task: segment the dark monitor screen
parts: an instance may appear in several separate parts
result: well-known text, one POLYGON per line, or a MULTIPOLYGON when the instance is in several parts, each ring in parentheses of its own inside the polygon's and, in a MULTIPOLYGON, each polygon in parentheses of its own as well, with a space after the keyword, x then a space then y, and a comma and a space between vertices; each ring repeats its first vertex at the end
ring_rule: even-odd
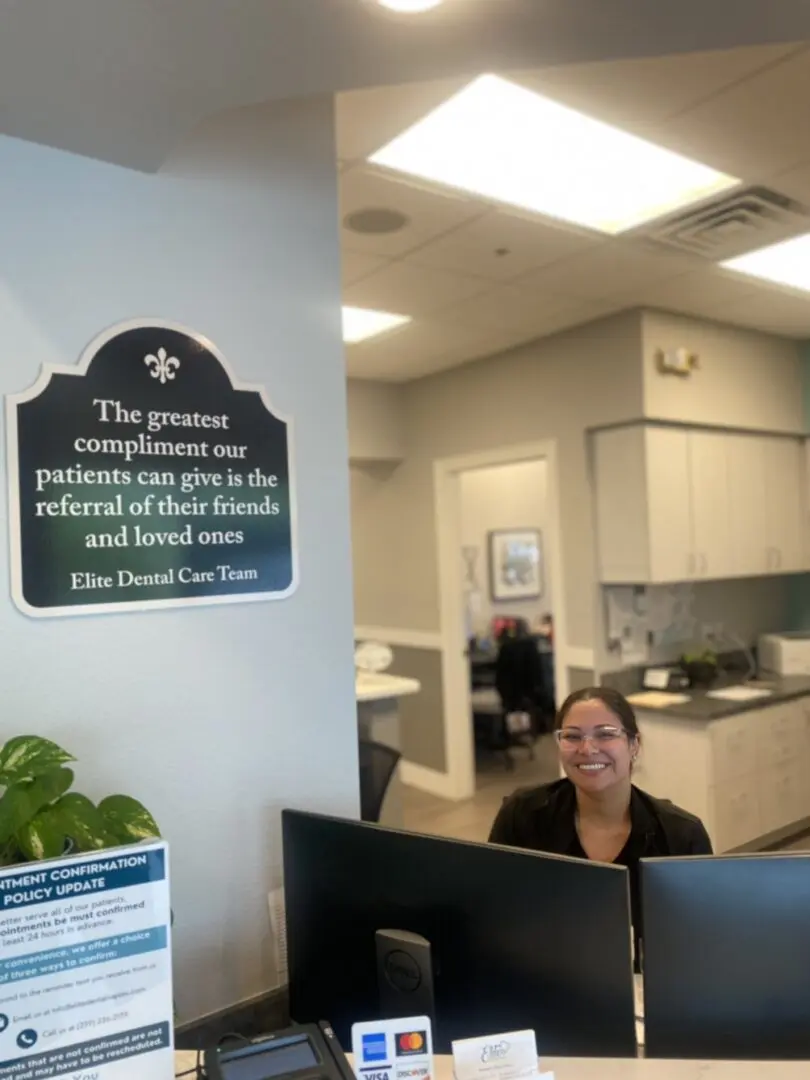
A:
POLYGON ((810 1058, 810 855, 772 855, 705 857, 641 861, 641 884, 644 932, 645 1050, 646 1056, 683 1058, 764 1060, 810 1058))
POLYGON ((287 934, 291 1017, 301 1023, 328 1018, 344 1046, 349 1044, 351 1024, 380 1018, 376 968, 375 931, 391 928, 424 936, 431 943, 436 1014, 435 1051, 448 1052, 452 1040, 526 1028, 536 1031, 540 1055, 631 1056, 636 1053, 628 877, 625 869, 488 845, 451 841, 293 811, 283 811, 283 823, 287 934))

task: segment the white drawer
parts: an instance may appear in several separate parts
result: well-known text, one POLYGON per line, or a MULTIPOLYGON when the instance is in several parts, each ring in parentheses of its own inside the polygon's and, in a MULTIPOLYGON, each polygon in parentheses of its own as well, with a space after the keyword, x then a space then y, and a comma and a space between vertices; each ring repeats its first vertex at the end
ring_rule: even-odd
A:
POLYGON ((763 770, 760 780, 760 808, 761 826, 763 835, 781 829, 798 821, 807 816, 805 791, 807 790, 807 774, 805 769, 794 761, 763 770))
POLYGON ((710 730, 714 780, 715 784, 722 784, 728 781, 742 778, 754 772, 757 766, 757 748, 756 733, 757 723, 762 714, 757 712, 711 722, 710 730))
POLYGON ((806 720, 804 713, 797 703, 791 703, 786 705, 778 706, 757 713, 758 721, 755 729, 756 735, 758 764, 762 768, 780 765, 795 764, 803 746, 806 720))
POLYGON ((714 788, 714 807, 713 820, 715 824, 714 846, 716 852, 726 851, 746 844, 763 834, 757 778, 749 776, 714 788))
POLYGON ((796 757, 797 764, 801 764, 808 772, 808 787, 810 791, 810 698, 805 697, 795 703, 798 718, 797 723, 798 727, 796 757))

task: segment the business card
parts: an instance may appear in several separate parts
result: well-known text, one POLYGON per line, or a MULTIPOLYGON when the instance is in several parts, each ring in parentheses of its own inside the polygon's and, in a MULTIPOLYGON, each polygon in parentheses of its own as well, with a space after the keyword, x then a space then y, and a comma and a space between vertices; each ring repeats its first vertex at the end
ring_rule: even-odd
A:
POLYGON ((523 1080, 538 1076, 538 1059, 535 1032, 528 1030, 452 1042, 455 1080, 523 1080))
POLYGON ((352 1028, 352 1049, 354 1057, 354 1070, 358 1080, 433 1080, 432 1028, 429 1018, 423 1016, 354 1024, 352 1028))

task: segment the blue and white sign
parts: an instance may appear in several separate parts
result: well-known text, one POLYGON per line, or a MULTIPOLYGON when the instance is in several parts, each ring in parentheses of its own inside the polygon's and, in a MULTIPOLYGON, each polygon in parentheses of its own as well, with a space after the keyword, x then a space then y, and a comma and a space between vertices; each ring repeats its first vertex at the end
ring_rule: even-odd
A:
POLYGON ((59 1077, 80 1077, 84 1080, 170 1080, 174 1075, 173 1050, 168 851, 164 842, 150 843, 39 863, 18 865, 0 870, 0 1080, 48 1080, 59 1077))

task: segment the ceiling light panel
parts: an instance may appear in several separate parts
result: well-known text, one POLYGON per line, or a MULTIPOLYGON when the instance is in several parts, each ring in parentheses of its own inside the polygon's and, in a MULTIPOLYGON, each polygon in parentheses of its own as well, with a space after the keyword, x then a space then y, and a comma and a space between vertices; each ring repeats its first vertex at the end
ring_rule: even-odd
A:
POLYGON ((723 268, 741 273, 757 279, 810 292, 810 234, 805 234, 726 261, 720 264, 723 268))
POLYGON ((343 306, 342 311, 343 341, 347 344, 355 344, 390 331, 411 321, 410 316, 348 306, 343 306))
POLYGON ((444 0, 378 0, 381 6, 397 12, 410 13, 416 13, 426 11, 439 6, 444 0))
POLYGON ((370 157, 371 163, 611 235, 616 235, 737 185, 739 180, 587 116, 500 77, 482 75, 370 157))

